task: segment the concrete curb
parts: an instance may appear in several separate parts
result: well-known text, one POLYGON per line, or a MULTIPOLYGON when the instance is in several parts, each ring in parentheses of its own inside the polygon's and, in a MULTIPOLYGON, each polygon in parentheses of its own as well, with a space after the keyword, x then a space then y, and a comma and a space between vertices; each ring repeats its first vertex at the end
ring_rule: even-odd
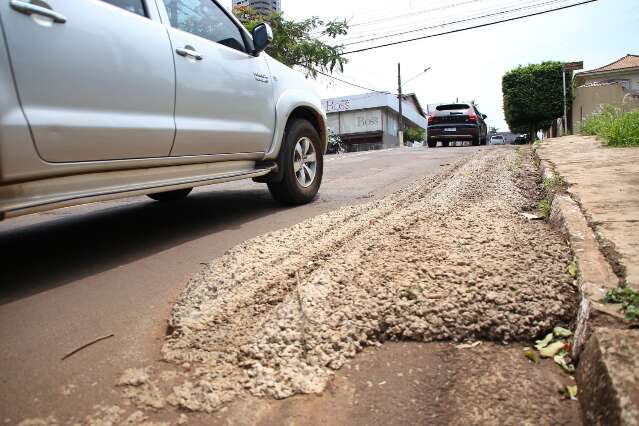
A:
POLYGON ((636 330, 625 330, 602 328, 595 328, 581 356, 576 378, 579 385, 579 395, 584 423, 588 425, 639 425, 639 392, 637 385, 639 366, 639 359, 635 356, 639 351, 639 341, 636 330))
MULTIPOLYGON (((573 344, 572 357, 577 360, 583 349, 590 334, 589 325, 589 319, 599 314, 606 314, 623 320, 622 316, 615 307, 602 304, 600 301, 609 290, 617 287, 619 281, 607 259, 603 256, 593 230, 589 225, 580 207, 568 194, 558 194, 553 197, 551 206, 550 223, 566 237, 570 244, 576 260, 579 272, 578 277, 580 301, 573 344)), ((540 159, 541 174, 544 179, 549 178, 555 175, 554 169, 550 163, 540 159)))
MULTIPOLYGON (((639 391, 636 385, 639 381, 634 361, 638 345, 630 341, 637 341, 637 333, 633 330, 626 330, 599 328, 592 330, 593 324, 600 322, 616 324, 624 320, 618 308, 612 305, 605 305, 600 302, 609 289, 618 288, 619 281, 610 264, 602 253, 595 235, 578 203, 567 194, 555 194, 551 204, 550 223, 566 237, 572 248, 578 268, 578 278, 580 303, 577 316, 571 356, 574 360, 580 359, 576 377, 579 388, 579 396, 584 423, 588 425, 639 425, 638 411, 639 403, 639 391), (606 317, 599 321, 597 317, 606 317)), ((556 173, 552 164, 540 158, 536 149, 532 149, 544 179, 553 177, 556 173)))

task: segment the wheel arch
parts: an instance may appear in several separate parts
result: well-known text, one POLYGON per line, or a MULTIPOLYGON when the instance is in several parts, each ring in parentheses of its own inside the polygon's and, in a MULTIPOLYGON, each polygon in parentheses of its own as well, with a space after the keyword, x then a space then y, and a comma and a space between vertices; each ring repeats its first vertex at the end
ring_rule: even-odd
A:
POLYGON ((328 132, 325 113, 321 110, 321 102, 319 97, 309 96, 308 90, 294 90, 288 90, 281 95, 276 105, 276 126, 271 145, 264 157, 265 160, 275 160, 278 158, 280 149, 286 129, 293 120, 301 118, 308 120, 318 132, 320 136, 323 152, 325 153, 327 146, 327 140, 328 132))
POLYGON ((317 131, 320 137, 320 142, 322 145, 321 150, 325 155, 327 147, 327 133, 326 122, 322 114, 317 112, 317 111, 306 106, 299 106, 293 110, 289 116, 286 125, 286 129, 293 122, 298 119, 304 119, 310 122, 317 131))

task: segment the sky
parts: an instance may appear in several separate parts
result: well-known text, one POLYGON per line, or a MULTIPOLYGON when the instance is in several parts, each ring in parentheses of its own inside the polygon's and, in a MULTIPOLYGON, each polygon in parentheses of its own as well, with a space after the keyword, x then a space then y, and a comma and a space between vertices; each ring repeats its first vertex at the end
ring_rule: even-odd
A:
MULTIPOLYGON (((487 124, 505 132, 508 127, 504 119, 501 86, 501 78, 505 72, 517 66, 549 60, 566 61, 584 61, 584 69, 592 69, 609 63, 629 53, 639 55, 639 0, 600 0, 592 3, 548 14, 438 37, 347 55, 349 61, 342 75, 336 72, 335 76, 372 89, 397 93, 397 63, 401 62, 404 82, 428 67, 432 68, 403 87, 405 93, 415 92, 421 104, 475 100, 481 112, 488 115, 487 124)), ((281 0, 285 18, 297 20, 312 16, 318 16, 324 19, 348 19, 353 26, 345 42, 362 41, 353 37, 414 29, 477 15, 493 13, 498 10, 526 7, 543 0, 281 0)), ((312 83, 323 98, 368 92, 322 76, 312 83)), ((436 28, 423 32, 351 46, 346 49, 360 47, 448 30, 456 26, 436 28)), ((579 0, 550 0, 546 9, 577 2, 579 0)), ((222 4, 229 8, 231 0, 224 0, 222 4)), ((518 12, 522 14, 541 9, 518 12)), ((482 22, 474 20, 470 25, 482 22)))

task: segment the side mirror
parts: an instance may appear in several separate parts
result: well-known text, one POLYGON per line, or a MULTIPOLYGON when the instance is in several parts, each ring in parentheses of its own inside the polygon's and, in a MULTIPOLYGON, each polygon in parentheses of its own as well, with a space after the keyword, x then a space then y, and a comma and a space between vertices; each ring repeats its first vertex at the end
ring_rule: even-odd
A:
POLYGON ((482 114, 483 119, 486 119, 487 117, 487 115, 486 114, 482 114))
POLYGON ((261 23, 253 29, 252 36, 253 36, 254 52, 255 55, 258 55, 266 49, 270 45, 273 40, 273 33, 271 27, 266 23, 261 23))

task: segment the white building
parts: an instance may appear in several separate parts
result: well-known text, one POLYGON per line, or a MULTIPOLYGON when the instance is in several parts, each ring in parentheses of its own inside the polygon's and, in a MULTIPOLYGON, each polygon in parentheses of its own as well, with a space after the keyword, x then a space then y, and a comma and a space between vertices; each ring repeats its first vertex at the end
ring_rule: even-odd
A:
MULTIPOLYGON (((379 149, 389 147, 399 146, 398 131, 399 102, 397 96, 389 93, 370 93, 321 100, 328 119, 328 127, 346 143, 349 150, 356 150, 379 149)), ((405 128, 412 128, 417 127, 425 130, 428 122, 424 116, 424 112, 415 94, 405 94, 403 98, 402 108, 405 128)))
POLYGON ((274 11, 281 12, 281 0, 233 0, 233 7, 243 6, 252 8, 263 14, 267 14, 274 11))

